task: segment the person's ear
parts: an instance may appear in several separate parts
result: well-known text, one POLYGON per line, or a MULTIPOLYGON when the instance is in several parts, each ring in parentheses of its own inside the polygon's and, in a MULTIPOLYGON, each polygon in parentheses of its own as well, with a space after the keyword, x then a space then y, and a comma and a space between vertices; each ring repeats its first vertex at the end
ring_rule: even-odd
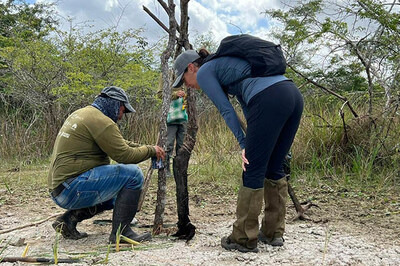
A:
POLYGON ((196 72, 195 71, 196 66, 192 63, 189 63, 188 67, 188 71, 190 71, 192 73, 196 72))

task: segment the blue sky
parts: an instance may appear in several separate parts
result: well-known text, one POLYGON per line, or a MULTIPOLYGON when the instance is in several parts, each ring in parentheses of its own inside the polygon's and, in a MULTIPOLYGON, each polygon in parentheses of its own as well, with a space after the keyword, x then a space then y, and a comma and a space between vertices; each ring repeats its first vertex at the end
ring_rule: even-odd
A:
MULTIPOLYGON (((25 2, 29 4, 34 3, 37 1, 35 0, 26 0, 25 2)), ((3 2, 4 2, 4 1, 3 0, 3 2)), ((22 1, 21 0, 21 2, 22 2, 22 1)))
MULTIPOLYGON (((193 39, 196 35, 211 32, 217 41, 230 34, 249 33, 262 37, 266 37, 271 28, 271 24, 267 17, 261 13, 268 9, 278 8, 280 1, 276 0, 191 0, 189 3, 189 37, 193 39)), ((118 25, 118 27, 121 31, 129 28, 144 28, 146 36, 150 42, 155 42, 165 36, 165 32, 144 12, 142 6, 146 6, 166 24, 168 23, 168 19, 164 11, 157 0, 28 0, 31 2, 57 2, 57 9, 60 16, 63 27, 68 28, 69 24, 66 19, 73 18, 75 23, 86 21, 93 25, 95 29, 118 25)), ((179 1, 175 0, 176 6, 175 13, 179 22, 179 1)))

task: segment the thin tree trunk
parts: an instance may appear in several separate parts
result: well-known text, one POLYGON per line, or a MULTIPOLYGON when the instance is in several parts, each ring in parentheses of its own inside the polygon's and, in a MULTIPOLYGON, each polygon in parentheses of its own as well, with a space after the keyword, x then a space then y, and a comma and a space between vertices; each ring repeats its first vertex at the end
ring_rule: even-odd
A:
MULTIPOLYGON (((198 129, 197 120, 196 99, 194 89, 188 88, 187 93, 187 101, 188 123, 184 143, 181 148, 177 151, 177 155, 173 160, 173 171, 176 184, 177 211, 178 213, 178 227, 186 226, 190 222, 189 215, 189 198, 187 181, 188 177, 188 167, 191 154, 196 142, 196 138, 198 129)), ((180 36, 178 41, 178 45, 176 51, 176 55, 181 54, 182 46, 187 50, 191 48, 188 38, 188 6, 189 0, 180 0, 181 13, 180 36)))
MULTIPOLYGON (((168 4, 169 28, 169 40, 166 49, 163 53, 161 57, 162 76, 163 82, 163 101, 162 112, 160 120, 160 134, 159 136, 158 145, 165 148, 167 132, 166 120, 169 107, 171 99, 171 93, 170 74, 168 61, 171 56, 171 51, 174 50, 176 34, 175 9, 175 5, 173 0, 168 0, 168 4)), ((161 232, 163 225, 163 219, 165 207, 166 197, 166 180, 165 169, 163 169, 158 171, 158 185, 157 198, 154 222, 153 229, 153 234, 158 234, 161 232)))

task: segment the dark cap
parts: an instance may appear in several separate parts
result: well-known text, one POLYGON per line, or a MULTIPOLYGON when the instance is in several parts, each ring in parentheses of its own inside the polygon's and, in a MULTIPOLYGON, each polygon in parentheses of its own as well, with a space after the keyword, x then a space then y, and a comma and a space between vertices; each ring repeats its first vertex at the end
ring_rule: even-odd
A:
POLYGON ((199 54, 194 50, 187 50, 179 55, 176 59, 174 63, 174 69, 176 78, 173 84, 173 88, 181 87, 183 83, 182 79, 186 69, 190 63, 191 63, 200 58, 199 54))
POLYGON ((103 94, 113 99, 121 101, 124 105, 126 109, 125 111, 126 113, 131 112, 136 112, 132 106, 130 105, 129 100, 127 95, 123 89, 115 86, 108 86, 110 87, 105 87, 101 92, 101 94, 103 94))

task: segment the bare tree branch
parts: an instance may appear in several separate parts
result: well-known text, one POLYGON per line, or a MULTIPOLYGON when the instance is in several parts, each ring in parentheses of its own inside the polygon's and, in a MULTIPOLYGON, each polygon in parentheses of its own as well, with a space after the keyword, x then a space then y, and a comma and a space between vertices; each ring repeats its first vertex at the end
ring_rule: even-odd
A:
POLYGON ((152 19, 156 21, 154 22, 158 22, 156 23, 159 24, 168 34, 169 30, 154 14, 147 8, 148 7, 142 6, 144 11, 150 15, 152 19))
MULTIPOLYGON (((160 0, 157 0, 166 12, 167 13, 170 18, 171 16, 171 10, 164 1, 160 0)), ((179 25, 176 20, 175 17, 173 17, 175 25, 176 25, 176 30, 180 33, 181 31, 179 25)), ((174 11, 173 13, 175 13, 174 11)))
POLYGON ((355 111, 350 103, 349 103, 347 98, 343 96, 342 96, 335 92, 329 89, 314 81, 307 77, 307 76, 296 69, 290 64, 288 64, 289 68, 291 69, 297 74, 310 83, 333 95, 338 98, 345 102, 347 106, 348 106, 354 117, 358 117, 358 115, 355 111))

